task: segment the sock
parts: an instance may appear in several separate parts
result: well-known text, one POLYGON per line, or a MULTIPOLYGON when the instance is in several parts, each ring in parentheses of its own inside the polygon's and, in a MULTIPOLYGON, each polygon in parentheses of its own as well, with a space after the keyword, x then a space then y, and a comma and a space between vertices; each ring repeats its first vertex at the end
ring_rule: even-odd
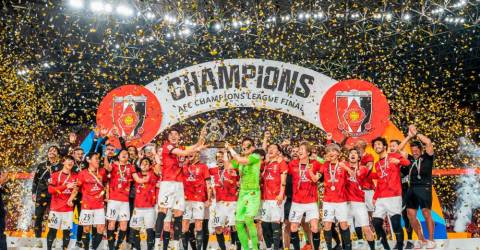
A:
MULTIPOLYGON (((205 219, 203 220, 202 229, 203 240, 202 245, 202 250, 207 250, 208 246, 210 233, 209 230, 209 226, 208 228, 209 220, 207 219, 205 219)), ((199 248, 198 250, 200 250, 199 248)))
MULTIPOLYGON (((241 248, 245 249, 249 249, 249 244, 248 235, 246 230, 246 226, 244 222, 237 221, 236 224, 237 234, 240 242, 241 248)), ((237 247, 238 249, 238 246, 237 247)))
POLYGON ((164 231, 163 234, 163 250, 168 250, 168 247, 170 239, 170 232, 164 231))
POLYGON ((312 238, 314 250, 319 250, 320 244, 320 233, 318 232, 312 232, 312 238))
POLYGON ((85 231, 82 235, 82 240, 84 247, 84 249, 91 249, 89 248, 90 244, 89 246, 90 240, 90 233, 85 233, 85 231))
POLYGON ((137 229, 131 228, 130 231, 130 236, 131 242, 133 245, 133 249, 140 250, 141 250, 141 244, 140 235, 140 231, 137 229))
POLYGON ((159 212, 157 215, 156 224, 155 226, 156 238, 160 238, 161 234, 163 230, 164 222, 166 215, 165 213, 159 212))
POLYGON ((68 247, 70 240, 71 234, 70 236, 71 232, 70 229, 66 229, 68 230, 63 230, 62 241, 62 245, 63 249, 68 249, 68 247))
MULTIPOLYGON (((225 240, 223 232, 221 233, 216 233, 216 238, 220 249, 222 250, 226 250, 225 240)), ((232 236, 233 238, 233 233, 232 236)))
MULTIPOLYGON (((324 230, 324 235, 327 247, 328 250, 334 249, 332 247, 332 230, 327 230, 329 231, 324 230)), ((337 243, 338 245, 338 242, 337 243)))
POLYGON ((109 250, 114 250, 115 246, 115 230, 107 230, 107 234, 108 246, 109 250))
POLYGON ((273 248, 274 250, 278 250, 281 249, 282 241, 282 225, 279 223, 272 223, 272 232, 273 244, 273 248))
POLYGON ((153 250, 155 246, 155 232, 153 228, 148 228, 147 230, 146 228, 147 240, 147 249, 149 250, 153 250))
POLYGON ((336 229, 336 228, 335 224, 332 224, 331 232, 332 234, 332 239, 335 240, 335 241, 337 245, 341 245, 341 243, 339 235, 336 229))
POLYGON ((386 234, 383 228, 383 219, 379 218, 373 218, 372 221, 372 223, 375 229, 375 231, 383 246, 385 250, 390 250, 390 248, 388 244, 388 241, 386 237, 386 234))
POLYGON ((198 250, 202 250, 203 240, 203 232, 201 231, 196 231, 195 237, 196 243, 196 249, 198 250))
POLYGON ((241 244, 239 239, 238 234, 235 228, 232 225, 231 230, 231 243, 236 246, 236 248, 237 250, 241 250, 241 244))
POLYGON ((49 228, 49 230, 47 236, 47 249, 50 250, 52 249, 54 241, 55 241, 57 232, 57 229, 49 228))
POLYGON ((294 250, 300 250, 300 242, 299 235, 298 231, 296 232, 291 232, 291 242, 293 245, 294 246, 294 250))
POLYGON ((252 249, 254 250, 258 250, 259 246, 258 236, 255 222, 254 221, 253 217, 248 217, 248 215, 245 219, 245 224, 248 230, 248 232, 250 239, 252 243, 252 249))
POLYGON ((268 222, 261 222, 262 231, 264 242, 265 240, 266 247, 267 249, 272 247, 273 241, 272 223, 268 222))
POLYGON ((343 249, 347 250, 351 250, 352 248, 351 240, 350 229, 349 230, 348 226, 346 230, 342 230, 341 228, 341 234, 343 245, 343 249))
POLYGON ((182 243, 183 249, 188 249, 188 246, 190 238, 190 234, 187 230, 187 232, 183 232, 182 235, 181 239, 182 243))
POLYGON ((401 225, 401 215, 397 214, 390 218, 392 226, 396 238, 397 244, 396 242, 396 247, 398 250, 402 250, 403 248, 403 244, 404 236, 403 229, 401 225))
POLYGON ((117 244, 116 245, 116 249, 118 249, 123 242, 127 233, 127 231, 124 231, 120 230, 118 234, 117 244))
POLYGON ((236 231, 235 231, 233 226, 231 227, 230 227, 231 243, 232 245, 236 245, 236 244, 238 241, 238 236, 236 231))
POLYGON ((363 232, 361 227, 355 227, 355 232, 358 240, 362 240, 363 238, 363 232))
POLYGON ((77 233, 76 237, 77 241, 81 241, 83 233, 83 226, 79 225, 77 227, 77 233))
POLYGON ((182 233, 182 216, 178 216, 180 217, 174 217, 173 227, 174 229, 174 234, 173 238, 176 242, 177 241, 179 240, 182 233))
POLYGON ((370 250, 375 250, 375 241, 367 241, 368 244, 370 248, 370 250))
POLYGON ((95 229, 95 233, 91 235, 93 235, 92 243, 92 247, 93 249, 97 249, 100 244, 102 241, 103 237, 103 233, 98 233, 95 229))
POLYGON ((192 250, 197 250, 195 234, 195 225, 194 223, 190 223, 189 228, 188 234, 190 246, 191 246, 192 250))

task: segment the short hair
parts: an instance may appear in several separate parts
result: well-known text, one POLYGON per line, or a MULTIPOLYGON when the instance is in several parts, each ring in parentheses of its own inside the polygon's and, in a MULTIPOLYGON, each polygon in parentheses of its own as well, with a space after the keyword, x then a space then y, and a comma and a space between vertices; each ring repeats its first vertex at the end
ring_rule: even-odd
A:
POLYGON ((379 141, 380 142, 387 148, 388 148, 388 144, 386 139, 383 137, 377 137, 373 139, 371 143, 372 143, 372 147, 375 143, 375 142, 379 141))
POLYGON ((325 148, 325 152, 327 153, 331 151, 338 151, 336 152, 341 153, 341 149, 339 145, 335 143, 330 143, 332 144, 328 144, 325 148))
POLYGON ((400 140, 395 139, 391 139, 393 140, 390 140, 390 143, 394 142, 398 144, 399 146, 401 144, 400 140))
POLYGON ((53 148, 58 152, 56 153, 60 153, 60 151, 59 147, 55 145, 52 145, 48 147, 47 152, 51 150, 53 148))
POLYGON ((356 151, 358 155, 358 153, 359 153, 357 148, 353 147, 348 150, 349 155, 352 151, 356 151))
POLYGON ((152 160, 150 158, 146 157, 145 157, 140 160, 140 164, 144 161, 146 160, 146 162, 147 160, 150 166, 152 164, 152 160))
POLYGON ((79 147, 75 147, 73 150, 73 152, 80 151, 84 151, 83 148, 79 147))
POLYGON ((70 161, 75 161, 75 159, 70 155, 66 155, 63 157, 63 161, 72 160, 70 161))
POLYGON ((93 158, 94 156, 98 156, 100 159, 100 153, 98 152, 92 152, 88 154, 87 153, 86 159, 89 160, 93 158))
POLYGON ((110 146, 115 148, 115 146, 113 144, 109 143, 105 145, 107 146, 105 147, 109 147, 110 146))
POLYGON ((303 146, 304 146, 308 154, 310 154, 312 151, 312 145, 307 141, 304 141, 300 142, 298 147, 303 146))
POLYGON ((265 158, 266 152, 265 154, 265 150, 261 149, 256 149, 251 153, 258 154, 262 157, 265 158))
POLYGON ((360 146, 364 149, 365 149, 368 143, 365 139, 361 138, 359 139, 358 139, 354 146, 356 146, 354 147, 360 146))
POLYGON ((166 131, 167 135, 170 134, 170 133, 175 131, 176 132, 180 134, 181 133, 180 129, 175 127, 172 127, 170 128, 166 131))
POLYGON ((410 147, 418 147, 421 151, 423 148, 423 144, 419 141, 413 141, 410 145, 410 147))
POLYGON ((254 145, 254 140, 253 139, 249 137, 245 137, 241 142, 242 144, 246 141, 252 142, 251 143, 253 147, 254 145))

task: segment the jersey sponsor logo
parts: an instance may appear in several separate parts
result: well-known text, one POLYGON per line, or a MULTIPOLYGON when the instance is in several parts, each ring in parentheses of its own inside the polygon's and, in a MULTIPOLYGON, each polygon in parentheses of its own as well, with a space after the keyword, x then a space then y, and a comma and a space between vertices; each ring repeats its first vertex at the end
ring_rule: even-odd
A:
MULTIPOLYGON (((155 95, 149 90, 142 86, 136 85, 124 85, 109 92, 105 98, 101 102, 97 112, 97 124, 101 127, 112 129, 116 129, 119 135, 123 137, 130 145, 140 147, 150 142, 155 136, 160 127, 162 118, 161 106, 155 95)), ((116 147, 120 147, 119 139, 111 138, 112 142, 116 147)))

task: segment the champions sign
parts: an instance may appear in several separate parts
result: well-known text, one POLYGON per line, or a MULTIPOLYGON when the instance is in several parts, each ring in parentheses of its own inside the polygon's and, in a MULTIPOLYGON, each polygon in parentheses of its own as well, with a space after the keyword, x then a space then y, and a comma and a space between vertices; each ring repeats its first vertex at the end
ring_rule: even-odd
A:
MULTIPOLYGON (((164 76, 142 88, 142 92, 149 91, 152 95, 133 94, 125 91, 106 101, 102 101, 98 112, 103 116, 111 114, 111 122, 104 125, 122 127, 122 131, 131 138, 138 138, 145 134, 145 127, 138 127, 145 123, 150 112, 162 114, 154 121, 161 124, 155 134, 180 121, 205 112, 218 109, 237 107, 249 107, 271 109, 298 117, 334 134, 334 140, 341 140, 344 134, 349 133, 353 139, 360 137, 372 138, 381 134, 387 125, 389 109, 385 96, 372 84, 362 81, 365 85, 337 84, 336 80, 313 70, 284 62, 256 59, 230 59, 219 61, 207 62, 182 69, 164 76), (149 98, 156 98, 158 110, 152 111, 149 98), (374 111, 378 109, 385 111, 378 115, 374 111), (335 89, 333 95, 331 89, 335 89)), ((97 114, 97 124, 103 126, 104 122, 100 121, 97 114)), ((150 140, 136 140, 143 142, 150 140)))

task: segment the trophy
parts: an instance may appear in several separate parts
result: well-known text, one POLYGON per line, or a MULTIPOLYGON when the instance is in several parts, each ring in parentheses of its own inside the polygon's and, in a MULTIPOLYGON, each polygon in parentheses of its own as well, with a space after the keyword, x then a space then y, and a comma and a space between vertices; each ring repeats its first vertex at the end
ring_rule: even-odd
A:
POLYGON ((208 165, 216 164, 216 155, 220 148, 224 147, 225 143, 224 139, 226 134, 226 129, 222 125, 218 119, 215 118, 210 120, 206 123, 202 129, 204 129, 207 131, 207 135, 205 137, 205 142, 208 146, 208 148, 203 150, 200 154, 200 161, 208 165))
POLYGON ((210 120, 205 124, 203 128, 207 131, 207 134, 205 138, 206 142, 206 144, 213 148, 223 148, 225 143, 224 140, 226 134, 226 130, 222 125, 218 119, 215 118, 210 120))

